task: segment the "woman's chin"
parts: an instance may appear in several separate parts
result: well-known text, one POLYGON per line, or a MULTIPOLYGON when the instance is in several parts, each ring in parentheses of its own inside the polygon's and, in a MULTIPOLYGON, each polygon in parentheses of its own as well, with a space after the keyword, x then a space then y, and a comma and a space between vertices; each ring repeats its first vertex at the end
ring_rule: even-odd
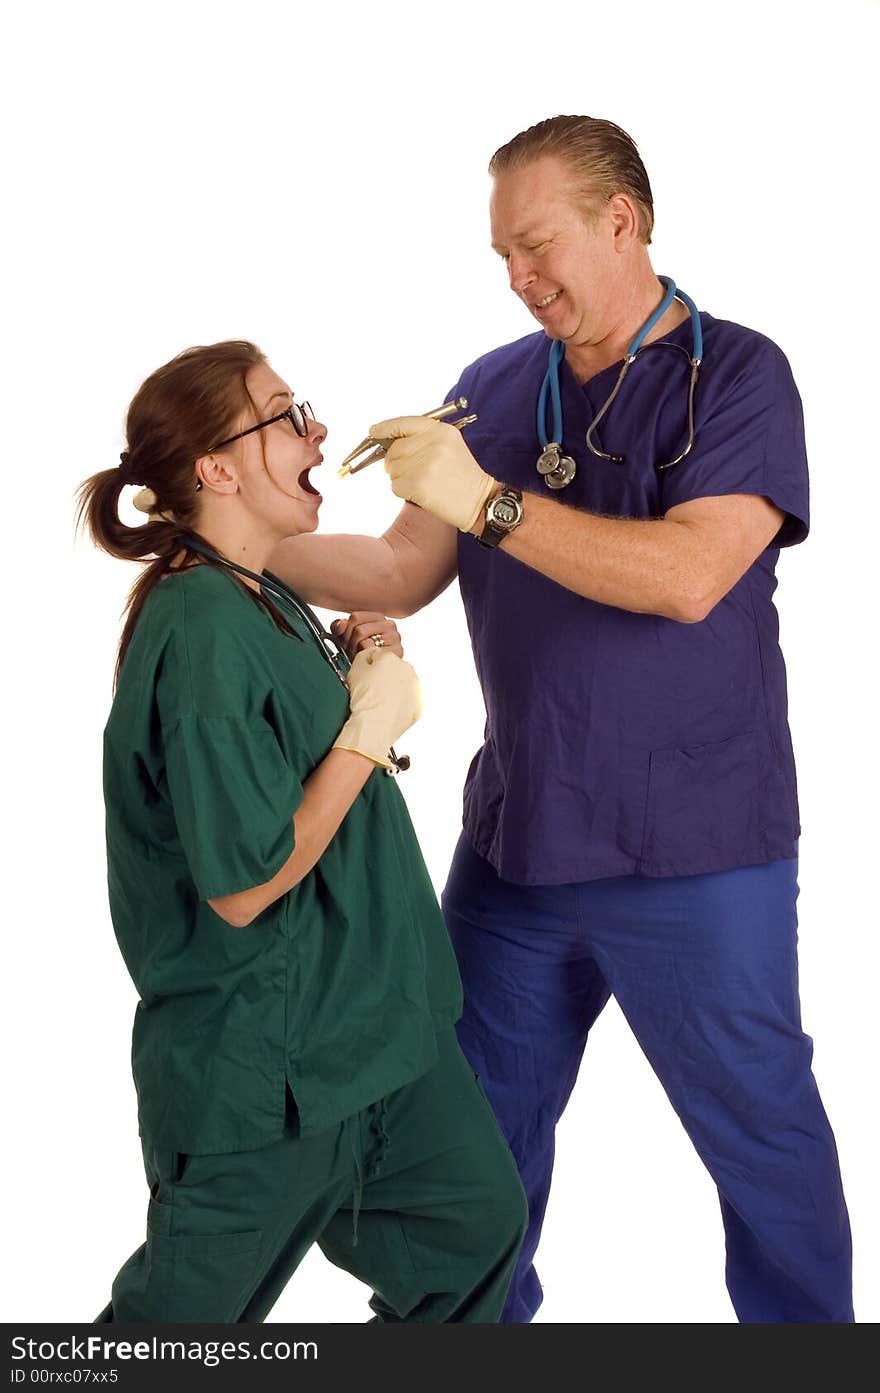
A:
POLYGON ((318 528, 320 503, 324 500, 318 495, 314 497, 309 496, 308 501, 304 501, 293 511, 293 516, 288 515, 281 524, 284 538, 289 538, 314 532, 318 528))

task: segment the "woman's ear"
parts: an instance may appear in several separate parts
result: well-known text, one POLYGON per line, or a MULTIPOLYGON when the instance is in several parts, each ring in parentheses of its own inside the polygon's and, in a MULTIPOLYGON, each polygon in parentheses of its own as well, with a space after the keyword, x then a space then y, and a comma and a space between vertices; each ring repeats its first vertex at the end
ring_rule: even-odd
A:
POLYGON ((208 454, 198 458, 195 463, 197 482, 196 487, 222 494, 231 494, 238 491, 239 484, 236 465, 228 456, 221 454, 208 454))

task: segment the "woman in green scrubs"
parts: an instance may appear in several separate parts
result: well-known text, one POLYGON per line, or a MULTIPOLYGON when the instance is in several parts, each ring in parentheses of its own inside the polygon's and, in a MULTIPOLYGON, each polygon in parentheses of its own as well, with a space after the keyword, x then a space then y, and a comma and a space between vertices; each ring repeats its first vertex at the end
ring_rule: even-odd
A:
POLYGON ((374 1288, 371 1306, 381 1322, 494 1322, 500 1313, 525 1224, 525 1202, 515 1166, 480 1087, 454 1040, 462 989, 444 925, 396 780, 386 776, 390 748, 418 716, 418 680, 394 648, 394 627, 379 616, 353 616, 346 627, 358 649, 346 685, 339 681, 293 605, 224 565, 221 557, 259 575, 279 540, 316 529, 321 497, 310 480, 326 432, 251 343, 231 342, 189 350, 151 374, 131 402, 121 466, 96 474, 81 487, 79 506, 95 543, 115 556, 147 563, 132 591, 120 647, 115 696, 105 732, 104 777, 110 907, 116 936, 138 993, 132 1056, 149 1200, 146 1241, 121 1268, 100 1321, 262 1321, 311 1244, 374 1288), (137 501, 150 520, 131 528, 118 519, 119 495, 132 482, 145 487, 137 501))

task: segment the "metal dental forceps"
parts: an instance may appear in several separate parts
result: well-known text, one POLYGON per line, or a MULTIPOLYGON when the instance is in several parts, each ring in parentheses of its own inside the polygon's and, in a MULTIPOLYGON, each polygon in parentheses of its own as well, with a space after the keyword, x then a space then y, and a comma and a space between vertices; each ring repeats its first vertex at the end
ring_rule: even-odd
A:
MULTIPOLYGON (((368 436, 351 452, 347 455, 340 468, 337 477, 342 478, 359 471, 376 460, 382 459, 393 442, 391 439, 378 439, 368 436), (371 450, 367 457, 353 463, 359 456, 371 450)), ((465 410, 468 405, 467 398, 461 397, 428 412, 423 415, 436 420, 442 420, 460 410, 465 410)), ((477 420, 477 414, 472 414, 447 423, 460 430, 477 420)))

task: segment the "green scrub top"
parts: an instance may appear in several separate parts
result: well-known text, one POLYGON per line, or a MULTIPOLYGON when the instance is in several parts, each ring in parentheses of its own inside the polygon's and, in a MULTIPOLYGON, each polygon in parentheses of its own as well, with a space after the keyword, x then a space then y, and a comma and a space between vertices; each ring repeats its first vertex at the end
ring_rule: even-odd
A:
POLYGON ((228 925, 206 902, 266 882, 283 866, 294 846, 293 814, 303 798, 303 782, 329 751, 348 715, 348 695, 293 608, 271 599, 297 633, 286 635, 237 579, 211 565, 201 564, 157 583, 148 596, 133 632, 104 734, 104 779, 110 908, 116 937, 140 998, 135 1016, 132 1055, 141 1133, 156 1145, 193 1154, 254 1149, 283 1136, 286 1080, 298 1105, 302 1135, 317 1133, 427 1072, 438 1059, 434 1028, 458 1019, 462 1008, 461 982, 444 923, 397 782, 376 768, 312 872, 244 928, 228 925))

